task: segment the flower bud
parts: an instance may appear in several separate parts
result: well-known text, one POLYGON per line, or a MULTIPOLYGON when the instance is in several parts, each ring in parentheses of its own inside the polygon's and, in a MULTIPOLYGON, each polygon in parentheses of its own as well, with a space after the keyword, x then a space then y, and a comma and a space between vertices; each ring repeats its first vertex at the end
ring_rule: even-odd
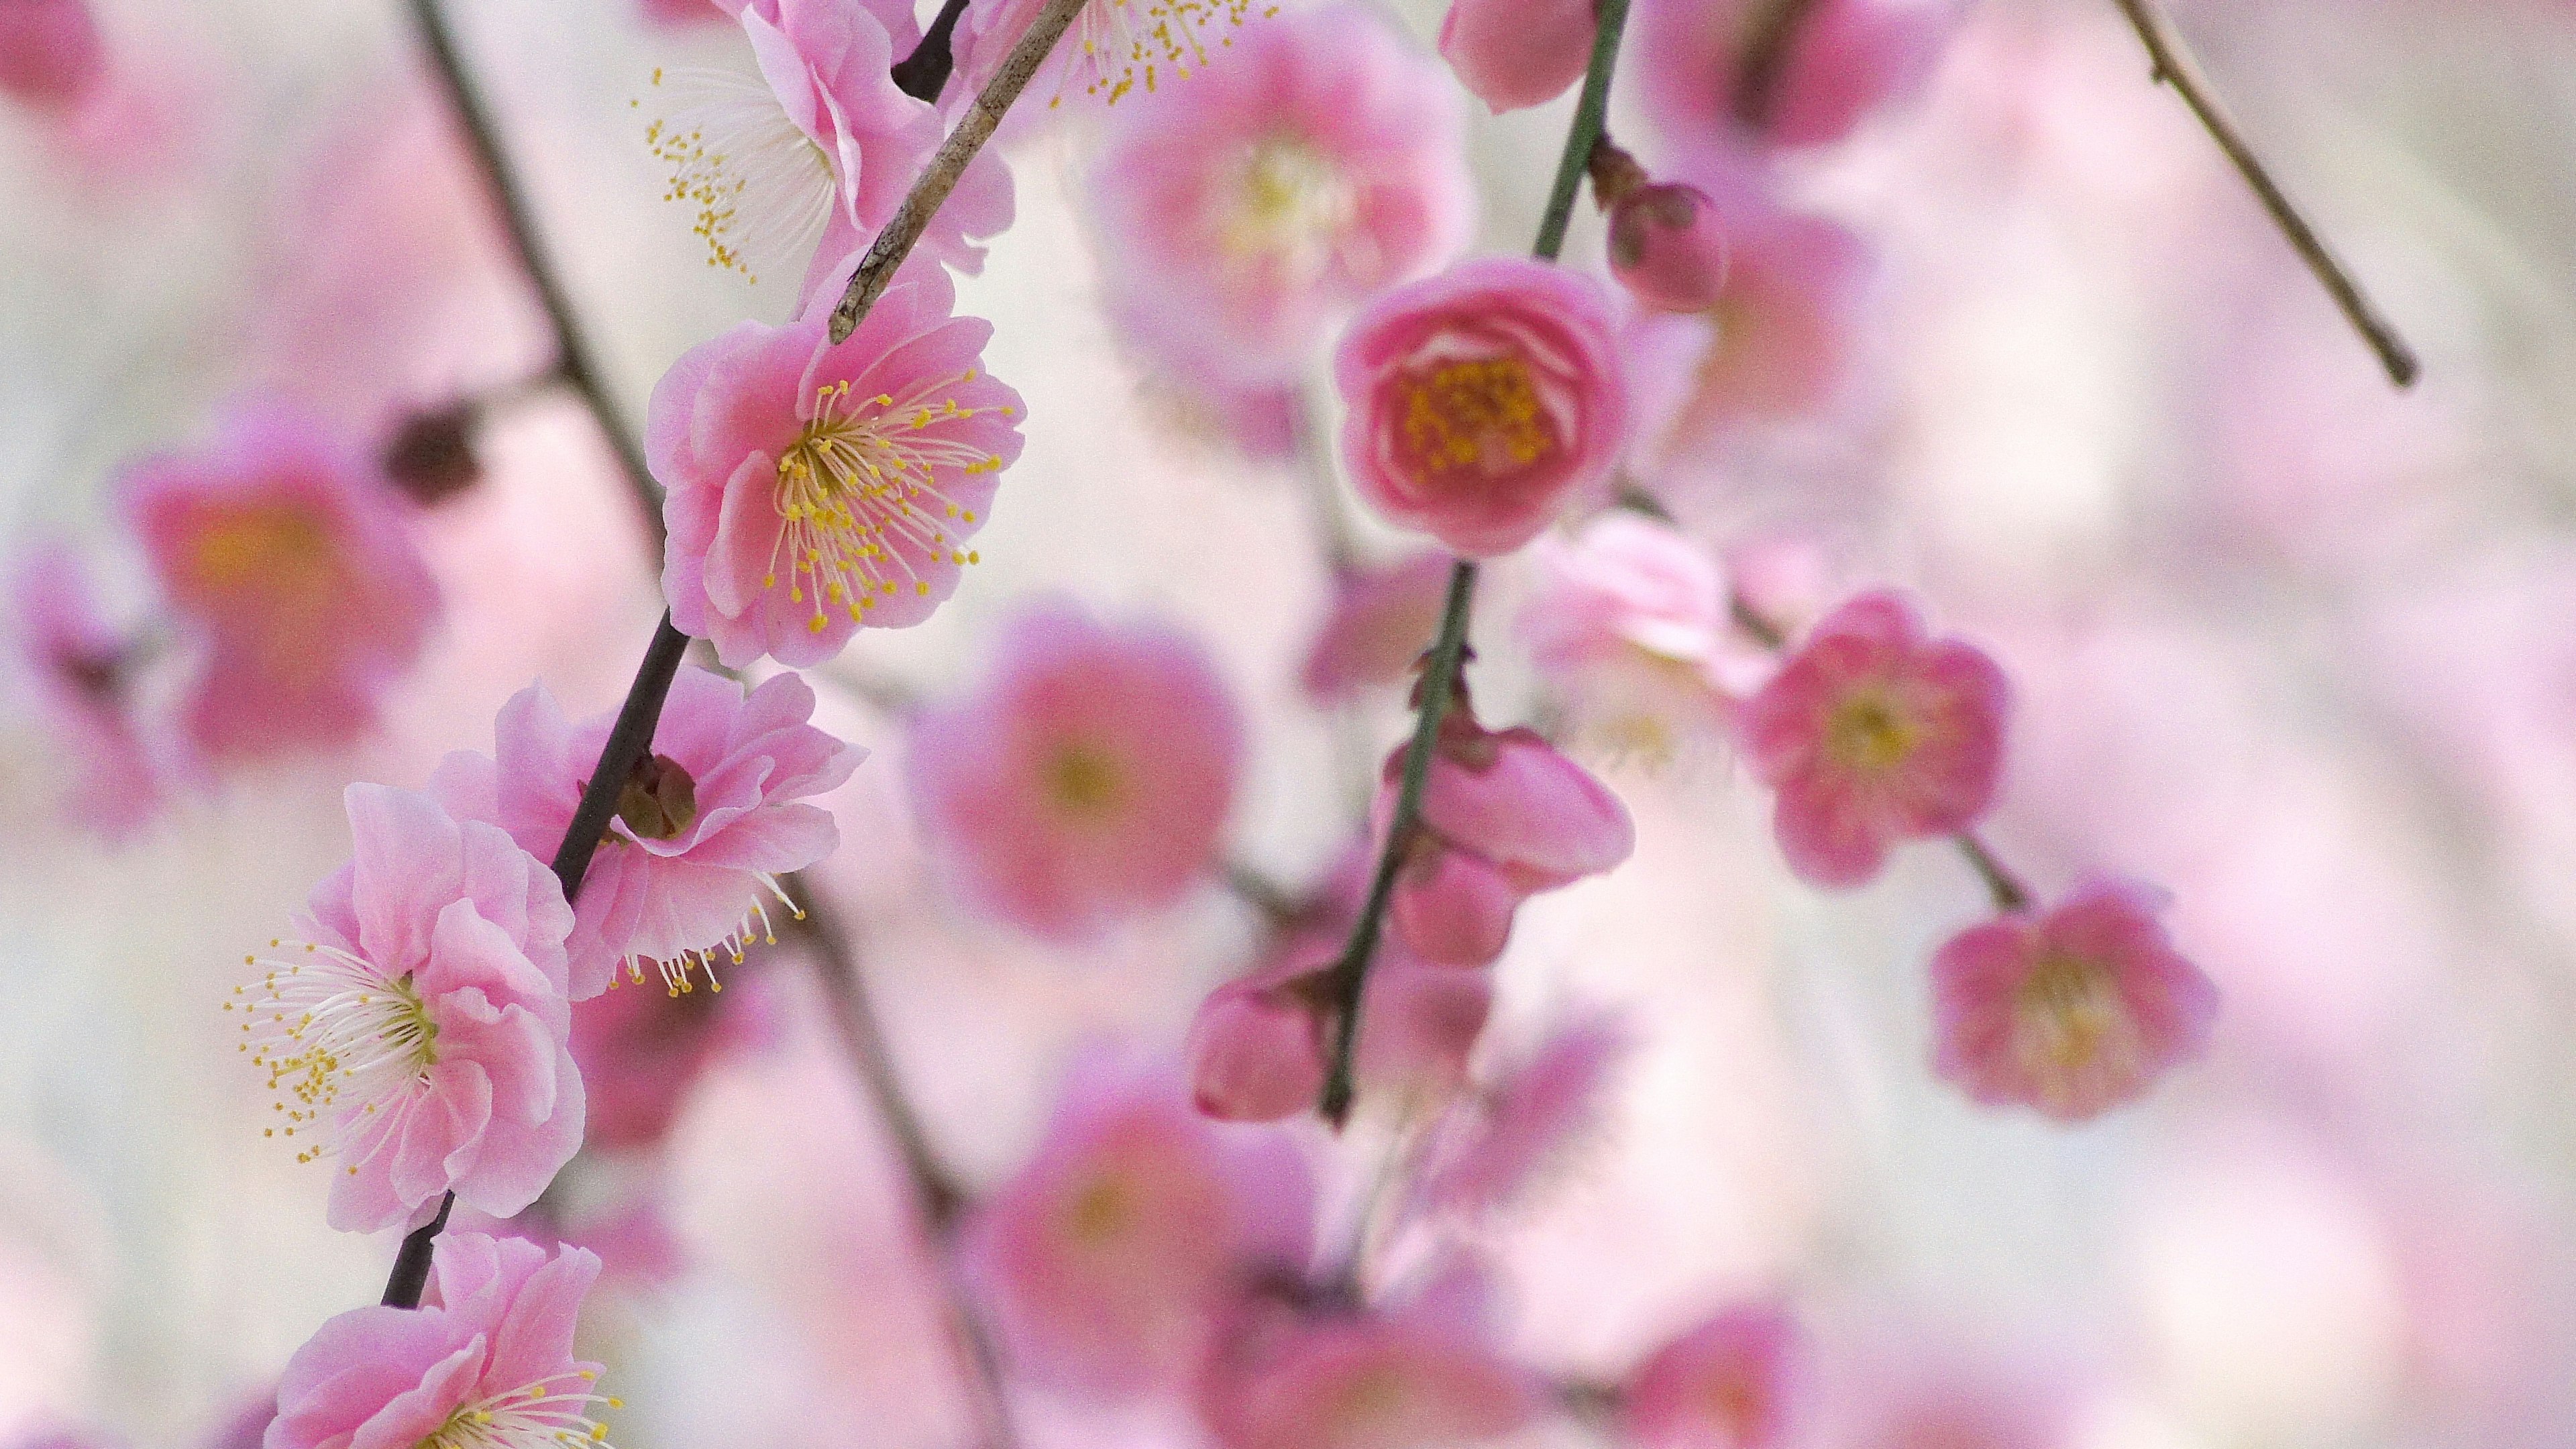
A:
POLYGON ((1497 114, 1544 103, 1563 92, 1586 72, 1596 22, 1593 0, 1453 0, 1440 31, 1438 47, 1465 86, 1497 114))
POLYGON ((1609 220, 1609 256, 1612 273, 1645 307, 1672 312, 1700 312, 1715 305, 1727 276, 1727 247, 1715 208, 1706 194, 1688 185, 1661 183, 1637 187, 1615 202, 1609 220))
POLYGON ((1194 1099, 1200 1111, 1219 1120, 1263 1122, 1294 1116, 1313 1107, 1321 1091, 1326 1068, 1315 1014, 1287 988, 1269 985, 1257 977, 1223 985, 1202 1004, 1190 1031, 1188 1045, 1194 1099))
POLYGON ((29 104, 59 106, 74 104, 90 91, 104 71, 104 47, 95 21, 83 0, 18 0, 0 5, 0 91, 29 104))

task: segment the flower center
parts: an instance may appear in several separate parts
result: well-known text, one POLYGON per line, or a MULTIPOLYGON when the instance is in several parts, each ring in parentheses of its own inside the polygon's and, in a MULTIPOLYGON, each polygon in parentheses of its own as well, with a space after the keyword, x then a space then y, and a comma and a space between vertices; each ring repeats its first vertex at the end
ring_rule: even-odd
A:
POLYGON ((1064 747, 1051 762, 1046 775, 1049 798, 1065 814, 1095 819, 1111 814, 1124 793, 1124 773, 1112 755, 1096 747, 1077 744, 1064 747))
POLYGON ((1528 363, 1516 355, 1446 362, 1403 379, 1402 439, 1406 452, 1420 470, 1434 476, 1465 468, 1490 476, 1529 467, 1553 454, 1560 448, 1555 422, 1540 401, 1528 363))
MULTIPOLYGON (((671 840, 681 835, 695 823, 698 813, 693 779, 687 770, 669 757, 657 754, 638 761, 621 790, 614 818, 639 840, 671 840)), ((603 843, 616 841, 613 834, 604 834, 603 843)))
POLYGON ((736 271, 755 284, 762 265, 802 266, 828 221, 842 184, 829 152, 793 122, 764 80, 727 71, 654 69, 652 84, 669 90, 676 105, 670 118, 652 120, 644 134, 653 156, 670 168, 664 200, 690 204, 697 211, 693 231, 707 246, 709 266, 736 271))
POLYGON ((847 381, 819 388, 814 414, 778 461, 774 501, 784 523, 763 586, 778 587, 782 560, 791 601, 812 604, 808 627, 819 634, 828 626, 827 603, 859 623, 868 608, 905 585, 926 596, 932 587, 914 565, 945 551, 958 566, 977 562, 978 554, 954 547, 947 520, 975 523, 975 515, 946 498, 934 470, 944 468, 971 474, 999 469, 999 458, 951 434, 951 427, 990 409, 962 408, 946 390, 976 377, 971 369, 961 377, 923 384, 899 399, 882 393, 853 407, 847 381))
POLYGON ((1073 1239, 1086 1245, 1101 1246, 1116 1240, 1127 1232, 1136 1216, 1132 1193, 1127 1184, 1116 1176, 1104 1174, 1091 1179, 1074 1195, 1066 1214, 1067 1227, 1073 1239))
MULTIPOLYGON (((422 1080, 437 1061, 437 1026, 408 974, 388 979, 371 963, 344 951, 303 943, 301 956, 278 962, 248 955, 245 963, 268 967, 259 984, 237 986, 223 1009, 245 1013, 240 1049, 269 1073, 268 1087, 279 1094, 273 1107, 285 1120, 262 1135, 294 1137, 300 1128, 310 1131, 345 1093, 371 1112, 422 1080)), ((322 1156, 329 1147, 321 1144, 297 1154, 299 1163, 322 1156)))
POLYGON ((462 1406, 430 1434, 417 1441, 413 1449, 553 1449, 557 1446, 596 1446, 607 1449, 608 1425, 590 1415, 593 1406, 611 1410, 624 1407, 620 1400, 589 1391, 596 1375, 589 1369, 571 1371, 462 1406))
POLYGON ((2053 951, 2042 956, 2019 987, 2016 1004, 2024 1029, 2024 1055, 2056 1071, 2080 1068, 2096 1060, 2122 1017, 2111 974, 2097 964, 2068 953, 2053 951))
POLYGON ((213 511, 189 546, 187 577, 190 592, 221 611, 245 616, 229 622, 256 624, 249 640, 264 664, 298 678, 314 674, 326 665, 329 624, 340 610, 351 580, 331 531, 311 510, 287 504, 257 504, 213 511))
POLYGON ((1257 142, 1245 151, 1235 188, 1236 206, 1220 236, 1224 250, 1238 262, 1271 263, 1294 281, 1305 282, 1322 275, 1352 225, 1357 207, 1356 190, 1342 168, 1301 136, 1282 133, 1257 142))
POLYGON ((1919 732, 1885 696, 1873 692, 1860 694, 1841 703, 1833 712, 1826 725, 1824 747, 1829 761, 1846 770, 1877 772, 1888 770, 1903 761, 1915 746, 1919 732))

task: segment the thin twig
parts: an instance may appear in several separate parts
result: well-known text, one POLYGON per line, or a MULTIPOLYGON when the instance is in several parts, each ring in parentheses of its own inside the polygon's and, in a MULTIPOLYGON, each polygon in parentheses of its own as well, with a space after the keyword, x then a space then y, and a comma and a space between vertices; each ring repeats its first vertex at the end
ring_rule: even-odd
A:
POLYGON ((1594 145, 1604 133, 1610 81, 1629 8, 1628 0, 1599 0, 1595 41, 1575 114, 1571 122, 1547 208, 1532 253, 1540 260, 1552 261, 1557 258, 1594 145))
POLYGON ((455 1192, 449 1191, 443 1197, 435 1215, 429 1222, 407 1233, 402 1243, 380 1304, 408 1310, 418 1308, 427 1283, 435 1237, 443 1230, 455 1202, 455 1192))
POLYGON ((2017 914, 2030 908, 2032 899, 2028 890, 1973 831, 1962 831, 1953 837, 1954 843, 1984 883, 1998 911, 2004 914, 2017 914))
POLYGON ((422 39, 457 120, 475 156, 516 257, 546 315, 556 339, 559 377, 580 396, 619 459, 629 495, 657 550, 663 537, 661 495, 623 414, 607 387, 572 303, 543 246, 527 198, 501 146, 493 114, 467 72, 438 0, 412 0, 412 8, 422 39))
POLYGON ((967 7, 967 0, 947 0, 911 54, 891 68, 891 76, 899 89, 919 100, 935 104, 954 68, 954 29, 967 7))
POLYGON ((1733 107, 1736 118, 1747 130, 1766 131, 1777 109, 1788 66, 1805 25, 1819 7, 1822 0, 1773 0, 1758 14, 1741 50, 1733 107))
POLYGON ((1087 0, 1048 0, 924 170, 900 208, 875 239, 831 314, 828 333, 834 342, 846 341, 917 241, 964 172, 1087 0))
POLYGON ((2149 54, 2153 79, 2173 87, 2242 177, 2295 250, 2379 360, 2393 384, 2401 389, 2412 387, 2420 374, 2419 360, 2261 162, 2208 89, 2150 0, 2116 0, 2149 54))

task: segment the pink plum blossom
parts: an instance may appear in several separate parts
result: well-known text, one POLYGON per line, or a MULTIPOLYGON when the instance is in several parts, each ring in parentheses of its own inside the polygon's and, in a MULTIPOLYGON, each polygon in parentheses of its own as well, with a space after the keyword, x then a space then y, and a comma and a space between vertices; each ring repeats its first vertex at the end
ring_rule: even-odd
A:
POLYGON ((1453 256, 1468 237, 1474 211, 1458 109, 1432 63, 1416 55, 1381 19, 1353 5, 1330 5, 1250 27, 1209 75, 1119 112, 1094 177, 1108 261, 1131 330, 1156 341, 1155 353, 1182 354, 1237 383, 1295 382, 1332 325, 1370 294, 1421 275, 1453 256))
POLYGON ((1588 1014, 1566 1022, 1524 1057, 1499 1071, 1490 1085, 1453 1103, 1432 1128, 1416 1167, 1416 1191, 1421 1204, 1433 1210, 1477 1214, 1506 1208, 1604 1125, 1608 1096, 1635 1041, 1624 1023, 1614 1017, 1588 1014))
MULTIPOLYGON (((1020 108, 1032 112, 1057 110, 1069 99, 1085 108, 1111 107, 1140 91, 1152 95, 1168 82, 1192 80, 1213 64, 1230 63, 1235 36, 1229 33, 1255 12, 1255 0, 1096 0, 1084 6, 1028 85, 1020 108)), ((1045 4, 1045 0, 973 0, 958 26, 955 39, 957 71, 949 93, 959 103, 983 91, 1045 4)), ((1258 11, 1265 18, 1276 14, 1277 7, 1264 5, 1258 11)))
POLYGON ((1728 242, 1714 201, 1697 187, 1676 183, 1649 183, 1628 192, 1612 206, 1609 218, 1608 257, 1613 276, 1646 308, 1668 312, 1701 312, 1717 306, 1727 280, 1728 242))
MULTIPOLYGON (((1267 1122, 1299 1115, 1316 1107, 1326 1070, 1327 976, 1340 957, 1350 923, 1323 918, 1272 949, 1257 969, 1211 993, 1194 1018, 1188 1042, 1194 1101, 1201 1111, 1222 1121, 1267 1122)), ((1490 1012, 1493 988, 1487 973, 1463 972, 1423 961, 1396 938, 1382 939, 1363 988, 1355 1074, 1365 1092, 1412 1101, 1447 1097, 1464 1078, 1467 1061, 1490 1012)))
POLYGON ((60 543, 44 542, 31 546, 14 565, 9 578, 9 636, 21 656, 22 678, 69 779, 62 798, 64 817, 113 841, 130 838, 158 814, 164 803, 164 766, 146 740, 133 697, 135 657, 130 642, 100 616, 77 555, 60 543))
POLYGON ((1067 600, 1031 604, 1009 622, 981 677, 954 699, 922 709, 908 732, 906 782, 927 847, 954 888, 975 908, 1041 935, 1062 939, 1096 935, 1124 917, 1171 904, 1214 867, 1236 790, 1244 744, 1242 718, 1213 663, 1194 639, 1158 624, 1101 625, 1067 600))
MULTIPOLYGON (((1514 914, 1525 899, 1612 869, 1628 857, 1635 841, 1627 809, 1608 789, 1529 728, 1486 731, 1462 698, 1443 721, 1422 796, 1420 820, 1394 887, 1389 917, 1394 934, 1427 961, 1445 965, 1484 965, 1499 956, 1507 943, 1514 914)), ((1381 835, 1391 818, 1409 745, 1399 745, 1385 760, 1373 818, 1381 835)))
POLYGON ((674 26, 709 23, 732 19, 715 0, 637 0, 638 11, 646 19, 656 24, 674 26))
MULTIPOLYGON (((778 877, 822 861, 838 844, 838 830, 827 811, 806 801, 846 782, 865 753, 810 725, 815 695, 800 677, 782 673, 750 691, 710 671, 684 667, 675 676, 648 753, 620 789, 617 810, 584 879, 569 944, 571 997, 584 1001, 613 984, 622 964, 630 980, 641 984, 645 963, 655 963, 670 994, 693 990, 693 971, 704 971, 715 989, 714 960, 720 950, 737 960, 746 941, 770 938, 766 901, 786 902, 778 877)), ((615 721, 611 711, 574 726, 540 683, 513 695, 496 720, 496 756, 453 752, 440 765, 431 788, 458 816, 498 824, 526 851, 550 859, 559 848, 615 721)))
POLYGON ((1770 0, 1639 0, 1629 55, 1636 65, 1646 113, 1675 140, 1694 143, 1751 138, 1786 147, 1814 146, 1842 139, 1874 110, 1908 96, 1927 78, 1962 9, 1957 0, 1825 0, 1807 9, 1798 30, 1786 36, 1766 92, 1746 93, 1741 79, 1760 24, 1790 9, 1770 0))
POLYGON ((1394 524, 1428 531, 1458 553, 1482 557, 1510 552, 1528 541, 1574 503, 1602 495, 1625 441, 1629 408, 1623 368, 1612 342, 1610 303, 1600 284, 1576 272, 1521 258, 1482 258, 1380 296, 1365 309, 1338 346, 1334 373, 1347 410, 1342 453, 1360 495, 1394 524))
POLYGON ((1398 1315, 1330 1315, 1313 1318, 1286 1331, 1250 1364, 1228 1364, 1203 1390, 1203 1414, 1223 1449, 1432 1449, 1501 1439, 1536 1418, 1542 1401, 1531 1377, 1443 1317, 1417 1312, 1398 1315))
MULTIPOLYGON (((941 140, 944 128, 933 105, 903 93, 889 74, 920 34, 907 8, 848 0, 716 0, 741 25, 756 61, 757 77, 719 71, 656 71, 655 84, 669 93, 673 108, 647 128, 647 143, 671 171, 666 197, 691 204, 712 265, 741 272, 755 282, 764 268, 802 266, 801 308, 846 277, 850 263, 893 215, 941 140)), ((998 157, 986 156, 970 166, 922 239, 923 253, 970 271, 980 269, 982 250, 973 243, 1008 228, 1013 206, 1009 176, 998 157)))
POLYGON ((1755 774, 1775 792, 1775 835, 1793 871, 1812 884, 1843 889, 1865 884, 1878 873, 1890 848, 1904 840, 1946 836, 1967 830, 1991 807, 2001 775, 2009 684, 1985 653, 1959 640, 1932 638, 1909 601, 1879 590, 1854 598, 1819 623, 1764 689, 1744 705, 1740 721, 1741 746, 1755 774))
POLYGON ((592 1415, 618 1403, 592 1391, 601 1367, 572 1356, 580 1303, 599 1273, 599 1258, 579 1248, 546 1249, 515 1239, 452 1231, 441 1238, 433 1262, 432 1303, 417 1310, 371 1304, 328 1320, 288 1361, 277 1392, 277 1415, 266 1431, 263 1449, 348 1449, 353 1446, 473 1444, 488 1449, 552 1449, 564 1443, 603 1442, 605 1432, 592 1415))
POLYGON ((2164 893, 2135 883, 2112 881, 2086 886, 2046 913, 2008 915, 1968 928, 1938 950, 1931 966, 1937 1025, 1936 1072, 1984 1105, 2025 1105, 2061 1122, 2083 1121, 2138 1098, 2169 1070, 2202 1054, 2219 1009, 2217 989, 2200 969, 2176 950, 2160 918, 2164 893))
POLYGON ((1354 567, 1337 575, 1331 607, 1310 645, 1299 677, 1307 695, 1318 702, 1333 703, 1355 698, 1369 688, 1397 684, 1409 678, 1437 634, 1454 560, 1437 551, 1418 553, 1386 565, 1354 567))
POLYGON ((969 1274, 990 1300, 1015 1368, 1043 1382, 1106 1397, 1179 1387, 1195 1372, 1233 1301, 1263 1275, 1302 1275, 1313 1243, 1313 1188, 1302 1158, 1285 1138, 1210 1123, 1193 1111, 1175 1084, 1155 1074, 1112 1069, 1096 1061, 1084 1066, 1062 1099, 1037 1155, 987 1200, 970 1226, 963 1249, 969 1274))
POLYGON ((664 588, 677 628, 712 641, 722 662, 739 669, 765 653, 797 668, 827 660, 863 625, 902 627, 919 623, 954 591, 994 496, 999 472, 1020 454, 1019 395, 980 369, 990 323, 952 316, 954 287, 936 267, 915 266, 901 272, 847 342, 830 344, 823 315, 783 327, 745 322, 683 355, 655 388, 647 419, 647 455, 653 474, 667 487, 664 588))
POLYGON ((244 1014, 242 1047, 280 1095, 270 1135, 318 1139, 298 1159, 336 1158, 328 1220, 342 1231, 371 1231, 425 1217, 444 1192, 494 1216, 510 1216, 534 1201, 581 1144, 584 1086, 568 1045, 565 939, 573 920, 554 875, 495 826, 452 818, 429 795, 360 783, 345 792, 355 857, 313 890, 298 942, 271 941, 279 956, 246 958, 264 974, 225 1004, 244 1014))
POLYGON ((1585 74, 1596 29, 1596 7, 1592 0, 1452 0, 1439 32, 1439 48, 1466 87, 1497 114, 1544 103, 1562 93, 1585 74))
POLYGON ((1762 1303, 1727 1308, 1656 1350, 1629 1378, 1622 1396, 1622 1417, 1629 1441, 1643 1449, 1784 1449, 1803 1421, 1807 1374, 1805 1340, 1793 1316, 1778 1304, 1762 1303))
POLYGON ((58 107, 74 106, 94 91, 105 73, 105 47, 87 0, 13 0, 0 6, 0 92, 31 105, 58 107))
POLYGON ((244 414, 204 450, 153 456, 131 466, 118 482, 121 501, 169 604, 205 647, 185 712, 191 736, 219 758, 259 755, 289 746, 342 744, 362 733, 376 718, 378 696, 418 657, 439 610, 438 591, 419 552, 407 508, 386 482, 311 424, 281 412, 244 414))

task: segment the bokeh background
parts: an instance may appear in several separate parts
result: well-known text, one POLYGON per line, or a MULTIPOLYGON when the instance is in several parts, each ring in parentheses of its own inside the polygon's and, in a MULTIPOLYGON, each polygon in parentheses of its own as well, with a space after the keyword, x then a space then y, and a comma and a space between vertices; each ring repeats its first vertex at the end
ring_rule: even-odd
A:
MULTIPOLYGON (((1899 581, 1999 656, 2019 690, 2012 770, 1991 837, 2046 891, 2110 869, 2172 889, 2176 937, 2226 993, 2215 1048, 2139 1106, 2077 1131, 1975 1109, 1929 1075, 1923 958, 1983 908, 1978 882, 1946 851, 1914 850, 1868 891, 1826 898, 1790 880, 1769 843, 1766 799, 1712 746, 1660 764, 1596 761, 1638 817, 1634 860, 1524 911, 1486 1047, 1507 1054, 1576 1008, 1619 1011, 1639 1037, 1602 1129, 1494 1239, 1517 1353, 1568 1378, 1607 1378, 1709 1304, 1746 1291, 1792 1293, 1834 1353, 1959 1353, 2081 1394, 2084 1444, 2116 1449, 2576 1444, 2576 408, 2576 9, 2538 0, 2199 0, 2175 15, 2247 129, 2425 356, 2422 386, 2394 392, 2144 60, 2109 0, 1979 0, 1922 97, 1791 170, 1790 189, 1870 242, 1864 385, 1833 413, 1766 430, 1657 484, 1705 542, 1799 539, 1843 582, 1899 581)), ((416 785, 446 749, 485 748, 498 702, 540 677, 578 714, 615 703, 659 606, 655 561, 607 450, 575 401, 541 393, 494 420, 482 484, 421 523, 448 607, 440 636, 367 744, 210 778, 139 840, 111 849, 54 809, 59 756, 23 709, 0 743, 0 1440, 78 1424, 145 1446, 210 1443, 324 1316, 373 1297, 393 1244, 325 1229, 321 1177, 258 1138, 265 1093, 224 1039, 215 1003, 346 846, 338 791, 353 778, 416 785)), ((75 121, 0 108, 0 538, 77 537, 134 608, 146 599, 104 485, 123 458, 197 438, 228 402, 281 394, 366 437, 407 412, 530 375, 550 345, 397 6, 366 0, 103 0, 115 83, 75 121)), ((882 702, 965 678, 1011 606, 1044 591, 1181 624, 1210 645, 1252 725, 1233 854, 1285 880, 1312 874, 1350 830, 1402 704, 1318 713, 1294 679, 1331 587, 1307 474, 1228 451, 1123 356, 1103 311, 1082 189, 1094 138, 1071 126, 1016 145, 1019 218, 960 304, 998 324, 988 364, 1029 400, 1028 439, 959 597, 922 629, 867 636, 819 676, 827 722, 872 752, 836 805, 844 846, 820 871, 938 1154, 970 1186, 997 1182, 1029 1153, 1070 1062, 1094 1042, 1172 1054, 1199 998, 1245 961, 1258 922, 1217 885, 1091 948, 1053 947, 962 916, 925 865, 902 802, 900 724, 882 702)), ((589 1331, 626 1401, 624 1447, 952 1443, 961 1429, 919 1217, 812 974, 783 946, 743 971, 737 1019, 668 1144, 589 1179, 596 1195, 659 1205, 661 1269, 617 1278, 589 1331)), ((650 25, 624 0, 450 6, 614 390, 633 412, 680 351, 745 315, 781 318, 794 299, 708 268, 641 137, 648 74, 741 45, 726 29, 650 25)), ((1526 246, 1572 98, 1470 127, 1486 251, 1526 246)), ((1479 617, 1478 705, 1497 723, 1547 708, 1509 632, 1526 564, 1502 564, 1479 617)), ((1029 1391, 1018 1406, 1030 1444, 1190 1443, 1186 1415, 1103 1413, 1029 1391)), ((1439 7, 1410 0, 1387 12, 1427 45, 1439 7)), ((1601 223, 1585 209, 1571 255, 1598 258, 1601 223)), ((1304 1128, 1328 1165, 1365 1150, 1304 1128)), ((1336 505, 1374 553, 1398 542, 1336 505)))

